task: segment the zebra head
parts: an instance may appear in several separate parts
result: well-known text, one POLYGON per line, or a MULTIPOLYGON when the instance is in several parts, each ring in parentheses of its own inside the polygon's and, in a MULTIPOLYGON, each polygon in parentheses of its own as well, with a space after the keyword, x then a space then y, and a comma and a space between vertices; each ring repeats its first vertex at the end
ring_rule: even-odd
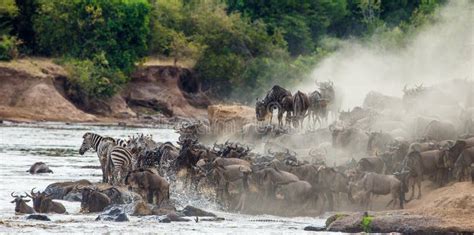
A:
POLYGON ((95 134, 88 132, 83 135, 83 141, 81 146, 79 150, 80 155, 82 155, 88 150, 93 147, 93 137, 95 134))

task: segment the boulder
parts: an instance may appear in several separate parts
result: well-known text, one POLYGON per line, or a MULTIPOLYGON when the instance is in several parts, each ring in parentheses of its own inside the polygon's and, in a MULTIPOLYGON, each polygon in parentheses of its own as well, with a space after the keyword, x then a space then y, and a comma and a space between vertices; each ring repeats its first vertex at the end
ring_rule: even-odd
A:
POLYGON ((107 221, 124 222, 129 221, 128 217, 124 211, 123 210, 123 209, 115 207, 112 207, 105 212, 99 215, 95 220, 98 221, 107 221))
POLYGON ((218 134, 225 133, 240 133, 243 126, 247 124, 256 122, 255 112, 254 108, 248 106, 238 105, 209 105, 208 108, 208 117, 210 125, 211 131, 218 134))
POLYGON ((37 214, 33 214, 29 215, 25 218, 28 220, 36 220, 47 221, 51 221, 51 219, 45 215, 37 214))
POLYGON ((201 216, 216 217, 216 216, 214 213, 208 212, 198 208, 188 205, 183 210, 179 211, 181 213, 185 215, 185 216, 189 216, 193 217, 197 216, 201 216))

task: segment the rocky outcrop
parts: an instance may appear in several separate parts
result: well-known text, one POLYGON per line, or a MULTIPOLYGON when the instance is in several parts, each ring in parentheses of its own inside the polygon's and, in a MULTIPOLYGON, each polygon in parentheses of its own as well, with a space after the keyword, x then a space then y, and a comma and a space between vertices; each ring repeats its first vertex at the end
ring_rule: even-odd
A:
POLYGON ((132 75, 132 80, 123 91, 122 95, 132 109, 143 113, 144 109, 163 114, 168 117, 179 116, 200 119, 204 119, 206 114, 205 109, 210 103, 206 96, 201 92, 197 80, 191 74, 189 70, 170 66, 152 66, 139 69, 132 75))
POLYGON ((43 61, 40 65, 31 64, 30 67, 25 67, 30 62, 27 61, 7 63, 4 62, 0 63, 0 117, 33 120, 66 121, 96 121, 95 115, 88 114, 78 109, 57 90, 54 85, 53 80, 58 77, 65 76, 65 74, 61 67, 56 65, 51 62, 43 61))
POLYGON ((51 59, 37 58, 29 58, 7 62, 0 62, 0 118, 22 121, 29 121, 33 120, 79 122, 104 122, 125 121, 129 123, 137 122, 144 123, 166 123, 185 118, 206 120, 206 109, 210 102, 206 95, 201 90, 199 81, 192 70, 171 66, 151 66, 139 68, 132 75, 132 81, 127 84, 119 94, 104 100, 90 100, 75 92, 68 80, 66 71, 60 66, 53 63, 51 59))
POLYGON ((256 119, 255 116, 255 110, 251 107, 240 105, 212 105, 208 107, 208 117, 210 125, 211 131, 218 134, 225 133, 236 133, 241 131, 244 125, 250 123, 254 123, 256 119))

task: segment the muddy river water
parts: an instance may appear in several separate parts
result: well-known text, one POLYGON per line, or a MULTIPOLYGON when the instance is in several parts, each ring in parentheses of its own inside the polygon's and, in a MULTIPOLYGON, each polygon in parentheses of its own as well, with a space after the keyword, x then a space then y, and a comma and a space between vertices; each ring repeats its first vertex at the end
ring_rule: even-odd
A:
POLYGON ((177 207, 191 205, 213 212, 226 220, 218 222, 190 222, 158 223, 154 216, 140 217, 129 216, 130 222, 118 222, 94 221, 98 214, 79 214, 80 202, 61 201, 65 206, 69 214, 65 215, 48 215, 52 221, 47 222, 27 220, 25 215, 15 215, 14 204, 10 203, 12 199, 10 195, 13 191, 19 193, 30 191, 33 187, 42 190, 48 185, 54 182, 86 179, 97 183, 101 178, 100 169, 93 169, 86 166, 99 166, 96 154, 89 152, 82 156, 78 152, 84 132, 90 131, 113 137, 123 138, 137 133, 152 134, 155 141, 177 141, 178 135, 171 129, 117 127, 119 126, 105 126, 56 123, 20 124, 6 122, 0 125, 0 233, 41 233, 45 234, 54 233, 68 234, 75 233, 109 233, 113 234, 126 233, 150 233, 171 234, 184 233, 199 234, 203 233, 220 234, 285 234, 304 233, 303 228, 309 225, 316 226, 321 226, 326 222, 324 218, 304 217, 294 217, 290 218, 266 215, 248 215, 223 212, 214 204, 202 198, 172 195, 178 203, 177 207), (35 162, 46 162, 54 172, 53 174, 30 175, 26 170, 35 162))

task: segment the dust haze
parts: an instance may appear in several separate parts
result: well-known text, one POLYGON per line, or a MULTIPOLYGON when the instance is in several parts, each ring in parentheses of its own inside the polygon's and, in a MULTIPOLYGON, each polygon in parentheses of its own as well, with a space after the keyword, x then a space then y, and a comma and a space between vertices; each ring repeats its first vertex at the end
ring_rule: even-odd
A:
POLYGON ((473 80, 473 62, 474 29, 473 4, 469 1, 451 1, 437 13, 437 23, 424 27, 409 41, 405 47, 398 49, 386 48, 382 42, 366 44, 356 41, 344 41, 341 49, 319 63, 306 83, 302 84, 291 90, 300 90, 308 92, 315 88, 314 80, 322 81, 333 80, 339 93, 343 95, 343 101, 342 108, 345 109, 361 105, 366 94, 370 91, 376 91, 388 95, 402 97, 404 86, 412 87, 416 85, 431 86, 454 79, 473 80))

